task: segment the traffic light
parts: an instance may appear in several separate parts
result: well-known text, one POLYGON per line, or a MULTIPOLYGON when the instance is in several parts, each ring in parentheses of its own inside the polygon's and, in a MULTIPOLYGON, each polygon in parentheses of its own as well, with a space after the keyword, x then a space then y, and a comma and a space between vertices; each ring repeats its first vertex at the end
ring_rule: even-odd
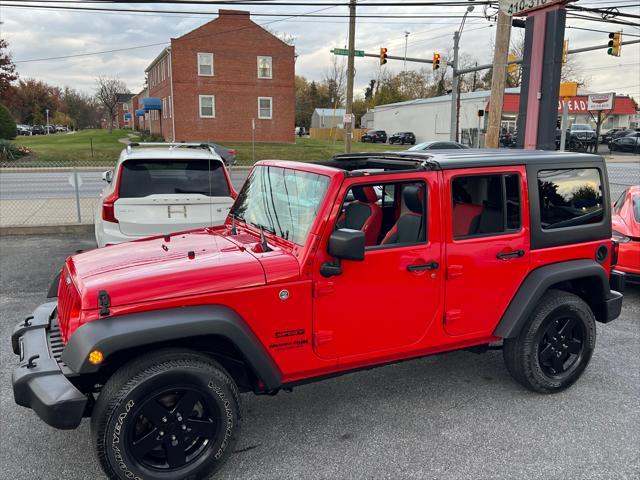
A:
POLYGON ((380 65, 383 65, 387 63, 387 53, 388 49, 386 48, 380 48, 380 65))
POLYGON ((612 32, 607 36, 609 36, 608 49, 607 51, 608 55, 616 56, 620 56, 621 47, 622 39, 622 32, 612 32))
POLYGON ((436 70, 440 68, 440 54, 436 52, 434 52, 432 62, 432 66, 433 70, 436 70))
POLYGON ((569 42, 568 39, 565 39, 563 43, 562 59, 562 63, 565 64, 567 63, 568 46, 569 42))

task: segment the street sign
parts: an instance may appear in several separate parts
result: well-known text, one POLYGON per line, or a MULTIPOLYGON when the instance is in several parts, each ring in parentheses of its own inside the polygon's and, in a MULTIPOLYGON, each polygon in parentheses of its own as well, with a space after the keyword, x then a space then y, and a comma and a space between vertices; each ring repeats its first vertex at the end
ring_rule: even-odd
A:
MULTIPOLYGON (((332 53, 334 53, 334 55, 341 55, 348 56, 349 54, 349 49, 344 49, 336 48, 332 50, 332 53)), ((359 57, 364 57, 365 53, 364 50, 354 50, 354 56, 359 57)))
POLYGON ((607 93, 605 94, 594 94, 588 95, 587 108, 588 111, 613 110, 614 106, 615 93, 607 93))
POLYGON ((352 123, 353 119, 353 114, 344 114, 343 117, 343 124, 348 124, 352 123))
POLYGON ((566 0, 500 0, 499 5, 499 9, 504 13, 511 16, 522 16, 533 11, 548 7, 555 4, 566 3, 566 0))
POLYGON ((72 187, 77 188, 81 187, 83 183, 82 178, 75 172, 73 173, 72 173, 68 179, 68 182, 72 187), (76 177, 78 185, 76 187, 76 177))

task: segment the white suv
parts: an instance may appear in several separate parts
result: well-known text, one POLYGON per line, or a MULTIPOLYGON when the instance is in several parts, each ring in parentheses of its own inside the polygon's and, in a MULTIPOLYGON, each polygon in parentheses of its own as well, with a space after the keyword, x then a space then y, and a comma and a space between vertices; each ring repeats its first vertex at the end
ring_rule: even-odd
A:
POLYGON ((102 192, 95 216, 95 234, 98 247, 152 236, 220 224, 224 222, 237 194, 233 188, 229 174, 220 156, 207 145, 182 143, 132 143, 122 152, 114 170, 104 172, 102 176, 107 185, 102 192))

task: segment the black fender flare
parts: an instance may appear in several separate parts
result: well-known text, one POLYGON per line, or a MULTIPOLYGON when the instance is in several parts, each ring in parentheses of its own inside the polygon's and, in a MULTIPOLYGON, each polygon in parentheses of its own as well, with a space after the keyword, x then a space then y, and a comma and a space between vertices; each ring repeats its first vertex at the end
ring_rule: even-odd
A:
MULTIPOLYGON (((516 337, 544 294, 552 285, 562 282, 584 278, 592 278, 598 285, 596 291, 599 298, 590 299, 595 303, 604 303, 612 296, 609 285, 609 277, 606 270, 594 260, 581 259, 556 263, 539 267, 528 274, 510 303, 493 333, 495 337, 510 338, 516 337)), ((599 312, 594 312, 599 320, 599 312)))
POLYGON ((101 351, 107 359, 114 353, 132 348, 189 337, 208 335, 218 335, 231 341, 241 353, 258 378, 262 381, 268 390, 280 388, 282 381, 282 373, 266 349, 253 332, 236 312, 224 305, 211 305, 207 306, 192 306, 160 310, 155 310, 109 317, 93 321, 80 326, 72 335, 63 352, 62 359, 71 370, 79 374, 96 373, 100 368, 88 362, 89 353, 95 350, 101 351))

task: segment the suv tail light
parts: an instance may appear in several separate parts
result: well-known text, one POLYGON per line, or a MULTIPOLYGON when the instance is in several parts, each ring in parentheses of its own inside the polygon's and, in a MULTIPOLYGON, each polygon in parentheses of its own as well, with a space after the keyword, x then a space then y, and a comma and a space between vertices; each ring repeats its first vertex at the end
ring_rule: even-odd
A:
POLYGON ((115 217, 114 206, 115 202, 119 199, 117 192, 114 192, 107 196, 103 199, 102 214, 102 219, 109 222, 114 223, 119 223, 117 218, 115 217))
POLYGON ((611 264, 611 268, 612 268, 617 265, 619 249, 619 241, 615 239, 612 242, 611 264))

